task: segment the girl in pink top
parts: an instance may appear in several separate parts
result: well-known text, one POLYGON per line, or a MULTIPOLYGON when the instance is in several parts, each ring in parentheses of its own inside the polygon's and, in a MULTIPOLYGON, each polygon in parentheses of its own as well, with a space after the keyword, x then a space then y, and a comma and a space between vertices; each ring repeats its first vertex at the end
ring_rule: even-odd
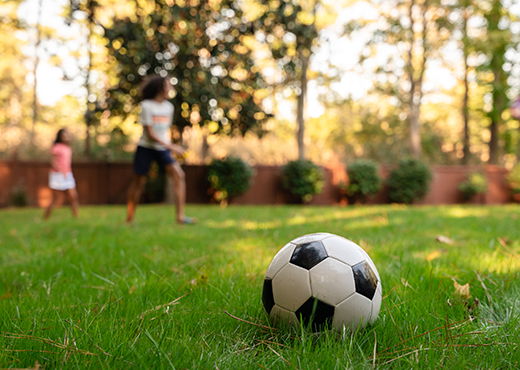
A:
POLYGON ((44 219, 48 219, 55 205, 62 202, 63 195, 66 195, 71 205, 73 217, 77 219, 78 209, 78 197, 74 178, 71 171, 71 163, 72 151, 69 145, 71 140, 69 132, 65 129, 60 129, 57 134, 57 137, 51 150, 52 158, 51 165, 51 169, 49 173, 49 186, 52 190, 52 200, 50 204, 47 208, 44 215, 44 219))

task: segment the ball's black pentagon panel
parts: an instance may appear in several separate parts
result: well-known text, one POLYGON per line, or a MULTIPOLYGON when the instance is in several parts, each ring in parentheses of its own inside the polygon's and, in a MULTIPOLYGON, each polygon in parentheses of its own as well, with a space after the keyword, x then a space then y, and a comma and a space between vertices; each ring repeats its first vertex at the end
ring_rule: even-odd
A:
POLYGON ((272 309, 275 304, 274 299, 272 285, 272 280, 270 279, 264 279, 263 289, 262 296, 262 300, 265 311, 266 310, 267 314, 271 314, 270 313, 272 309))
POLYGON ((357 264, 352 267, 356 288, 356 292, 362 295, 371 300, 373 298, 377 288, 378 279, 369 264, 365 261, 364 261, 357 264))
POLYGON ((329 327, 332 325, 334 314, 334 307, 317 299, 318 298, 310 297, 296 312, 296 317, 303 322, 305 326, 311 325, 313 331, 318 331, 325 327, 329 327))
POLYGON ((323 245, 320 241, 313 241, 313 242, 301 244, 295 248, 290 261, 293 264, 308 270, 315 266, 323 260, 328 257, 325 249, 323 245))

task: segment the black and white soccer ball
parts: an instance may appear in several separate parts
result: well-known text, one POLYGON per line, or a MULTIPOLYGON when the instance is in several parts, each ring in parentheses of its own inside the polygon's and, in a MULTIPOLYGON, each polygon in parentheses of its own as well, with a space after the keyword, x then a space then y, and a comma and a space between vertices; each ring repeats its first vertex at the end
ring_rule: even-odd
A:
POLYGON ((283 247, 274 257, 267 270, 264 281, 262 299, 264 307, 272 323, 284 322, 297 326, 301 325, 310 326, 315 331, 331 327, 340 332, 345 329, 353 332, 376 320, 380 310, 382 299, 382 287, 379 274, 372 260, 362 248, 348 239, 329 233, 317 233, 302 236, 293 240, 283 247))

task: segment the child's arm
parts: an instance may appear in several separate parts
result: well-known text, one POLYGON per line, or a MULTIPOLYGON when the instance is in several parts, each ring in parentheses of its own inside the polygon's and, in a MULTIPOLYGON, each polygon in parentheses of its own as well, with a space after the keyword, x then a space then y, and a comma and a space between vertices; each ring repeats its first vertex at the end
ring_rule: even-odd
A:
POLYGON ((154 141, 163 145, 176 154, 181 156, 185 153, 185 149, 178 145, 171 143, 166 143, 159 139, 154 133, 152 129, 152 126, 146 125, 147 126, 143 126, 146 134, 148 138, 154 141))

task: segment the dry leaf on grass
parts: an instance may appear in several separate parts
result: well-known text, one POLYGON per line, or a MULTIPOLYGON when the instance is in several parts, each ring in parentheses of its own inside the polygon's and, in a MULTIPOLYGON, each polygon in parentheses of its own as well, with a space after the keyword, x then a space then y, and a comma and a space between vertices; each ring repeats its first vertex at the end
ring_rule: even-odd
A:
POLYGON ((455 294, 456 296, 460 296, 462 298, 467 299, 471 297, 470 292, 470 288, 469 283, 462 285, 458 284, 454 279, 455 294))
POLYGON ((437 241, 446 244, 452 244, 455 242, 452 239, 446 236, 442 235, 438 235, 436 238, 437 241))

